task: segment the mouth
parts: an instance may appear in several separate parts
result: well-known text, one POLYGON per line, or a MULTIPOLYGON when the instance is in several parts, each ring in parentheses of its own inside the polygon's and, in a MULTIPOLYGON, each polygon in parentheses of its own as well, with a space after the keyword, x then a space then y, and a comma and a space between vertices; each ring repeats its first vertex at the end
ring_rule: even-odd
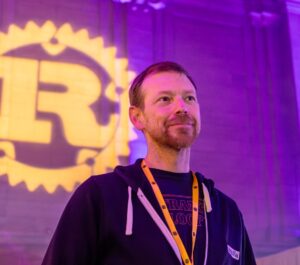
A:
POLYGON ((169 130, 173 130, 182 132, 186 133, 194 130, 195 126, 195 123, 193 122, 171 122, 173 123, 169 123, 167 127, 169 130))
POLYGON ((190 127, 194 126, 194 123, 172 123, 167 125, 169 126, 167 127, 173 127, 171 126, 175 127, 173 126, 182 127, 190 127))
POLYGON ((191 127, 195 125, 196 123, 192 118, 184 116, 185 117, 177 117, 173 119, 169 120, 169 122, 167 122, 167 126, 169 127, 173 126, 184 127, 191 127))

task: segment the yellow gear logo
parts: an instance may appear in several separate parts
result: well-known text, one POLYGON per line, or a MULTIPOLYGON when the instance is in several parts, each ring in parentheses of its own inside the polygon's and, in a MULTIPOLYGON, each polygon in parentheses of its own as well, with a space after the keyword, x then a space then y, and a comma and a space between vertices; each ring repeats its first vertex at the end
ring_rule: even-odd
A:
POLYGON ((10 185, 14 186, 24 181, 29 191, 33 191, 42 185, 50 194, 60 185, 68 191, 72 191, 77 183, 81 183, 92 174, 102 173, 119 163, 118 157, 128 157, 129 153, 128 140, 135 138, 128 118, 128 102, 127 89, 129 81, 133 78, 134 73, 126 70, 128 63, 127 58, 116 58, 117 47, 104 47, 102 36, 90 39, 88 31, 84 29, 74 32, 71 25, 67 23, 58 28, 51 21, 47 21, 40 27, 30 20, 23 30, 14 24, 10 26, 7 34, 0 32, 0 175, 7 175, 10 185))

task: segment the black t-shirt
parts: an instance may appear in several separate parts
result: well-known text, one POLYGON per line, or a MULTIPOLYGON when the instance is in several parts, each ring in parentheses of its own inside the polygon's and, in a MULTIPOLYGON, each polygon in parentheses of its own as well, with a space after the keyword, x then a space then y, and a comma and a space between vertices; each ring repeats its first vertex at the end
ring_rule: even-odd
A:
MULTIPOLYGON (((177 230, 190 257, 191 254, 192 242, 191 232, 192 234, 192 189, 193 177, 191 172, 185 173, 177 173, 156 169, 150 168, 151 171, 160 189, 177 230)), ((195 249, 194 252, 194 264, 203 264, 205 251, 205 231, 204 208, 204 204, 202 192, 199 195, 199 209, 198 226, 195 249)))

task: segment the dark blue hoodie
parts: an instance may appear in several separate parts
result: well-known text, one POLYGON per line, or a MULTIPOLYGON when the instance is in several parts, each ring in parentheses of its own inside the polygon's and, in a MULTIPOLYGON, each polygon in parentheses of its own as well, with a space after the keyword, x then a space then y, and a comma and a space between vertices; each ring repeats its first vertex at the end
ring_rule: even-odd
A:
MULTIPOLYGON (((125 167, 117 166, 113 172, 91 177, 87 180, 77 189, 67 205, 62 215, 44 258, 42 265, 161 265, 178 265, 183 264, 177 247, 165 223, 163 215, 150 186, 140 166, 141 160, 137 160, 136 164, 125 167)), ((202 265, 203 259, 205 264, 216 265, 239 264, 256 265, 251 245, 243 221, 242 216, 235 202, 221 192, 214 188, 212 181, 204 178, 201 174, 197 173, 198 180, 201 184, 206 210, 205 216, 206 230, 206 237, 198 240, 205 240, 205 257, 194 260, 194 265, 202 265)))

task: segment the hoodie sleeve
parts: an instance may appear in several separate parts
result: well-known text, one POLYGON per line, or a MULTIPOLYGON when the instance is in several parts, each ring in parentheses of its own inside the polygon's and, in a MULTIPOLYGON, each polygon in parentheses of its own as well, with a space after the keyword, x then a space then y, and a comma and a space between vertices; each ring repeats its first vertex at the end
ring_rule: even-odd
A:
POLYGON ((99 232, 100 222, 100 202, 98 193, 96 193, 93 178, 90 178, 79 187, 72 196, 64 210, 54 234, 45 255, 42 265, 87 265, 100 264, 99 259, 101 253, 99 232))
POLYGON ((244 226, 243 239, 243 251, 242 255, 243 259, 243 265, 256 265, 255 257, 253 253, 252 247, 250 242, 248 234, 245 227, 244 226))

